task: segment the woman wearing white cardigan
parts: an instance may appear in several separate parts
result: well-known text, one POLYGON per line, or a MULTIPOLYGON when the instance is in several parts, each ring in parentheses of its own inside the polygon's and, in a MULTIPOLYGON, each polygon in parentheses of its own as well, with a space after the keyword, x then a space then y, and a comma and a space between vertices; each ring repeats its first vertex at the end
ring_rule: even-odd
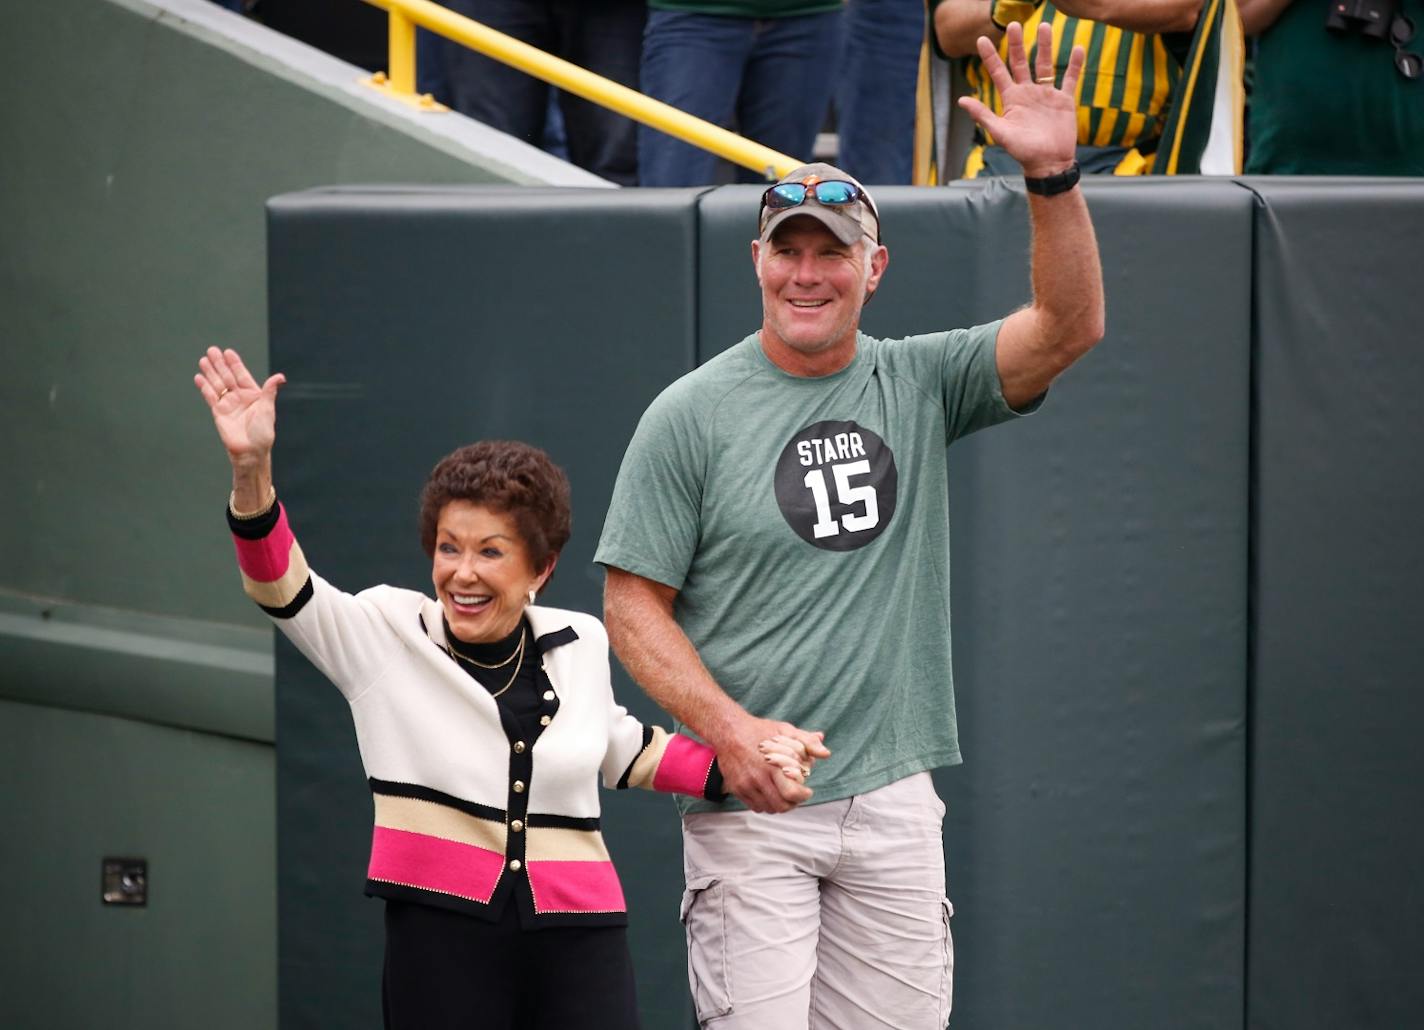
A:
MULTIPOLYGON (((308 568, 271 479, 278 374, 258 385, 234 350, 208 349, 195 376, 233 468, 228 516, 245 589, 289 639, 340 689, 349 703, 374 803, 374 825, 366 892, 386 902, 385 1025, 389 1028, 602 1028, 630 1030, 637 1020, 622 890, 599 831, 598 779, 611 788, 633 786, 718 798, 722 784, 713 752, 697 740, 638 723, 612 696, 606 635, 594 616, 534 605, 570 533, 568 480, 543 451, 518 442, 488 441, 458 449, 435 466, 422 493, 420 536, 431 563, 435 596, 382 585, 351 595, 334 587, 308 568)), ((780 736, 764 743, 764 753, 784 770, 787 795, 801 797, 811 760, 798 742, 780 736)))

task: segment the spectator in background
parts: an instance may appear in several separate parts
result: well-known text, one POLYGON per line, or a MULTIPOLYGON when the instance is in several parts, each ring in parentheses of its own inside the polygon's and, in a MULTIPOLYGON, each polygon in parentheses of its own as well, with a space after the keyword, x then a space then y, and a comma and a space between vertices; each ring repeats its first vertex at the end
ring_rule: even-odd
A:
POLYGON ((1247 35, 1259 35, 1248 129, 1247 172, 1271 174, 1386 175, 1424 176, 1424 60, 1416 33, 1424 27, 1424 2, 1417 0, 1346 5, 1365 17, 1336 16, 1334 27, 1327 27, 1327 14, 1335 7, 1315 0, 1237 0, 1247 35), (1381 12, 1378 21, 1369 17, 1369 9, 1381 12), (1373 36, 1366 31, 1372 21, 1378 25, 1373 36))
MULTIPOLYGON (((1005 28, 1012 22, 1022 22, 1026 39, 1035 37, 1039 23, 1052 25, 1055 75, 1060 81, 1074 43, 1085 47, 1088 57, 1080 85, 1078 115, 1078 161, 1084 173, 1142 174, 1148 171, 1166 120, 1168 104, 1180 76, 1203 0, 1054 0, 935 0, 932 9, 933 34, 942 57, 967 58, 964 71, 973 95, 997 114, 1003 103, 975 52, 977 38, 985 35, 999 50, 1001 57, 1006 53, 1005 28), (1084 19, 1089 12, 1097 14, 1096 22, 1084 19)), ((980 128, 962 171, 962 177, 1022 174, 1018 164, 980 128)))
MULTIPOLYGON (((637 89, 642 35, 647 12, 643 0, 446 0, 445 5, 458 13, 621 84, 637 89)), ((460 45, 422 40, 421 85, 444 82, 446 103, 460 112, 536 146, 543 145, 552 87, 542 81, 460 45)), ((637 137, 635 124, 622 115, 562 91, 558 96, 569 160, 593 173, 627 187, 637 183, 637 137)))
MULTIPOLYGON (((650 0, 641 65, 641 89, 645 94, 795 158, 809 158, 835 89, 833 70, 840 53, 843 0, 650 0)), ((712 184, 726 177, 718 157, 660 132, 640 125, 638 132, 639 184, 646 186, 686 186, 712 184)), ((741 168, 736 175, 742 182, 762 181, 760 174, 741 168)))
POLYGON ((840 81, 835 96, 839 142, 838 165, 860 181, 869 185, 911 183, 916 85, 920 56, 925 36, 925 9, 923 0, 848 0, 844 34, 845 42, 840 81))
MULTIPOLYGON (((452 107, 445 48, 455 45, 438 34, 424 29, 417 29, 417 93, 430 95, 439 102, 452 107)), ((546 113, 544 129, 538 145, 547 152, 565 161, 570 161, 561 106, 563 94, 551 85, 547 91, 546 113)))

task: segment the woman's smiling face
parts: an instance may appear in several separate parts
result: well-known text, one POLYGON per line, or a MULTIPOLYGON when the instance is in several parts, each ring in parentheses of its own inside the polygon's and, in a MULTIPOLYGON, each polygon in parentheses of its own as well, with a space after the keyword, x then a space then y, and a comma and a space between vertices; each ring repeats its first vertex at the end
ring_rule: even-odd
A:
POLYGON ((513 517, 468 501, 458 500, 447 503, 439 514, 433 558, 432 581, 452 634, 466 643, 490 643, 508 636, 517 626, 528 601, 528 592, 540 588, 549 570, 537 571, 532 567, 527 548, 513 517))

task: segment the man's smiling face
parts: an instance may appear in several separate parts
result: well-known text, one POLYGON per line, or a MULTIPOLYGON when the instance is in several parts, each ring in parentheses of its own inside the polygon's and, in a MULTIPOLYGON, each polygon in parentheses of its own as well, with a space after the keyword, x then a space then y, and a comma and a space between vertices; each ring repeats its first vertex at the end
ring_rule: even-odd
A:
POLYGON ((786 371, 800 375, 824 375, 842 368, 853 358, 860 313, 866 298, 878 284, 889 257, 884 247, 865 241, 846 245, 822 223, 807 216, 785 220, 767 241, 753 241, 753 256, 762 293, 763 307, 762 345, 769 358, 786 371))

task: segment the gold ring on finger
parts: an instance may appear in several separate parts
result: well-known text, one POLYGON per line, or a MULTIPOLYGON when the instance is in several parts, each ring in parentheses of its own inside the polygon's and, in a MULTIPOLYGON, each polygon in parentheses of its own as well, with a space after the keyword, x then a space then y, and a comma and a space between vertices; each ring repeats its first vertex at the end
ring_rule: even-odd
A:
POLYGON ((217 398, 220 400, 229 390, 228 388, 224 388, 221 392, 218 393, 217 398))
POLYGON ((1053 84, 1055 81, 1055 75, 1048 75, 1037 77, 1036 82, 1039 84, 1053 84))

